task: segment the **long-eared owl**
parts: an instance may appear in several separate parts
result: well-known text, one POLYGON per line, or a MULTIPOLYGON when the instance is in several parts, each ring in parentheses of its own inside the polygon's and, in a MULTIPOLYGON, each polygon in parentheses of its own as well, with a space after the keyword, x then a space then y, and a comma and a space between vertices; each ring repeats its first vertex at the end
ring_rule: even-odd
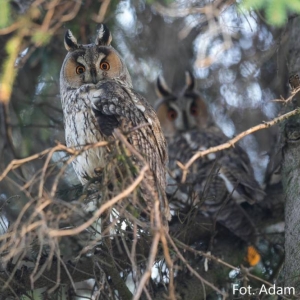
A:
POLYGON ((238 145, 225 151, 210 154, 198 160, 190 167, 185 184, 181 184, 182 172, 177 162, 186 163, 195 153, 226 142, 227 138, 215 124, 206 104, 203 98, 195 89, 195 80, 191 72, 186 72, 186 84, 180 93, 176 94, 171 91, 162 77, 158 77, 156 89, 159 97, 155 105, 156 111, 168 143, 170 176, 168 178, 167 192, 171 207, 175 209, 182 209, 192 205, 197 205, 203 213, 209 216, 214 216, 216 220, 238 236, 246 240, 255 236, 256 231, 250 220, 244 214, 239 204, 246 201, 252 203, 262 200, 264 194, 256 180, 248 156, 238 145))
MULTIPOLYGON (((68 52, 62 66, 60 76, 60 90, 64 117, 66 145, 80 150, 85 145, 93 144, 100 141, 112 141, 116 139, 116 129, 127 132, 126 139, 133 148, 143 156, 149 166, 149 170, 140 186, 142 190, 141 194, 150 210, 153 203, 153 195, 149 195, 147 189, 143 188, 143 182, 160 191, 160 204, 162 213, 166 219, 170 219, 169 207, 165 196, 166 178, 166 166, 168 159, 166 142, 161 129, 159 121, 155 112, 148 102, 132 88, 131 78, 124 62, 118 53, 111 45, 112 38, 110 30, 102 23, 94 43, 85 45, 79 44, 69 29, 66 33, 64 43, 68 52)), ((88 183, 89 179, 99 176, 99 170, 103 169, 107 163, 106 159, 108 151, 107 147, 95 147, 83 152, 74 159, 73 166, 78 177, 82 184, 88 183)), ((139 167, 139 162, 133 154, 132 157, 133 164, 139 167)))

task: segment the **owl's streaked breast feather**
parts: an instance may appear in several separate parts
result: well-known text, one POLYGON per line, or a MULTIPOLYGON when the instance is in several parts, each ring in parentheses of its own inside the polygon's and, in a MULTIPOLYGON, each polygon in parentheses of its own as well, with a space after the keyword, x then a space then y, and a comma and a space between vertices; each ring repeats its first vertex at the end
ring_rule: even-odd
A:
MULTIPOLYGON (((80 88, 80 89, 72 91, 72 97, 68 97, 66 102, 63 107, 65 123, 65 129, 66 143, 68 147, 73 147, 79 149, 86 145, 95 143, 104 140, 104 137, 98 129, 97 123, 92 114, 91 104, 87 96, 86 88, 80 88)), ((103 167, 105 163, 104 157, 106 150, 102 147, 97 147, 99 148, 90 149, 82 153, 75 158, 73 164, 76 173, 80 180, 83 184, 87 182, 88 178, 92 178, 96 176, 94 171, 96 167, 103 167)))

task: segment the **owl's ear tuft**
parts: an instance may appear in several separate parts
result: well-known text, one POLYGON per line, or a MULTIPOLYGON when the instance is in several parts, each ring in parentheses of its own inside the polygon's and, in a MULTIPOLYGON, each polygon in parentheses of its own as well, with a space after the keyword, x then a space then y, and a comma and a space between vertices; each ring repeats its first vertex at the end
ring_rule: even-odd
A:
POLYGON ((112 40, 112 36, 109 30, 105 24, 101 24, 95 41, 95 44, 99 46, 108 46, 110 45, 112 40))
POLYGON ((165 80, 164 79, 162 75, 159 75, 157 79, 156 86, 156 92, 157 96, 162 98, 167 97, 172 95, 172 93, 167 85, 165 80))
POLYGON ((194 76, 191 71, 186 71, 185 74, 186 87, 185 88, 186 91, 193 91, 195 88, 195 80, 194 76))
POLYGON ((67 51, 72 51, 78 48, 79 47, 77 43, 77 40, 73 35, 71 31, 72 30, 67 30, 66 35, 65 33, 64 44, 67 51))

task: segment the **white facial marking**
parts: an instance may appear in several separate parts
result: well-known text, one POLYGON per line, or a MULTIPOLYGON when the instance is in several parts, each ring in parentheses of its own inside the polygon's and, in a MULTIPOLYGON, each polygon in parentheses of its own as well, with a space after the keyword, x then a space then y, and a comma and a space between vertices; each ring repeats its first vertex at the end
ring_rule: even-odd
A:
POLYGON ((77 59, 77 62, 85 66, 86 64, 86 63, 85 59, 81 56, 80 55, 77 59))

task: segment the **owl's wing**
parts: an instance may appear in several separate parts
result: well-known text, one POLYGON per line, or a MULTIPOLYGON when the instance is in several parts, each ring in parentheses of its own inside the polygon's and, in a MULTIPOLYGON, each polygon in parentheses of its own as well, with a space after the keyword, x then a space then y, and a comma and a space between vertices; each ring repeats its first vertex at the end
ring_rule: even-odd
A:
MULTIPOLYGON (((155 111, 149 103, 140 95, 133 90, 130 91, 135 95, 135 99, 138 99, 139 103, 137 106, 142 110, 144 114, 145 122, 146 122, 152 126, 148 127, 151 130, 152 134, 147 138, 150 138, 151 143, 153 147, 154 147, 158 150, 160 157, 162 161, 165 165, 168 163, 168 159, 167 144, 157 116, 155 111), (146 107, 144 111, 144 108, 141 107, 146 107)), ((145 130, 143 134, 146 134, 145 130)))
POLYGON ((165 167, 168 157, 166 147, 166 142, 162 133, 158 119, 155 112, 144 98, 120 82, 115 80, 105 80, 97 84, 95 90, 89 92, 91 98, 92 108, 100 130, 106 136, 112 136, 115 128, 121 128, 123 124, 127 131, 132 131, 129 136, 129 141, 139 152, 145 156, 146 160, 149 164, 152 171, 157 175, 157 179, 163 188, 165 187, 165 167))
MULTIPOLYGON (((147 204, 148 210, 152 211, 154 195, 157 195, 160 201, 164 219, 170 220, 171 216, 167 199, 165 194, 166 182, 166 164, 168 159, 165 140, 160 127, 159 121, 154 111, 144 98, 122 83, 117 80, 106 80, 100 82, 96 85, 96 89, 91 90, 89 94, 93 112, 98 124, 99 130, 106 136, 114 137, 114 131, 116 128, 125 130, 127 140, 136 150, 142 154, 149 165, 151 172, 147 172, 146 176, 140 186, 142 197, 147 204)), ((162 221, 167 226, 166 220, 162 221)), ((140 162, 136 162, 140 167, 140 162)))

